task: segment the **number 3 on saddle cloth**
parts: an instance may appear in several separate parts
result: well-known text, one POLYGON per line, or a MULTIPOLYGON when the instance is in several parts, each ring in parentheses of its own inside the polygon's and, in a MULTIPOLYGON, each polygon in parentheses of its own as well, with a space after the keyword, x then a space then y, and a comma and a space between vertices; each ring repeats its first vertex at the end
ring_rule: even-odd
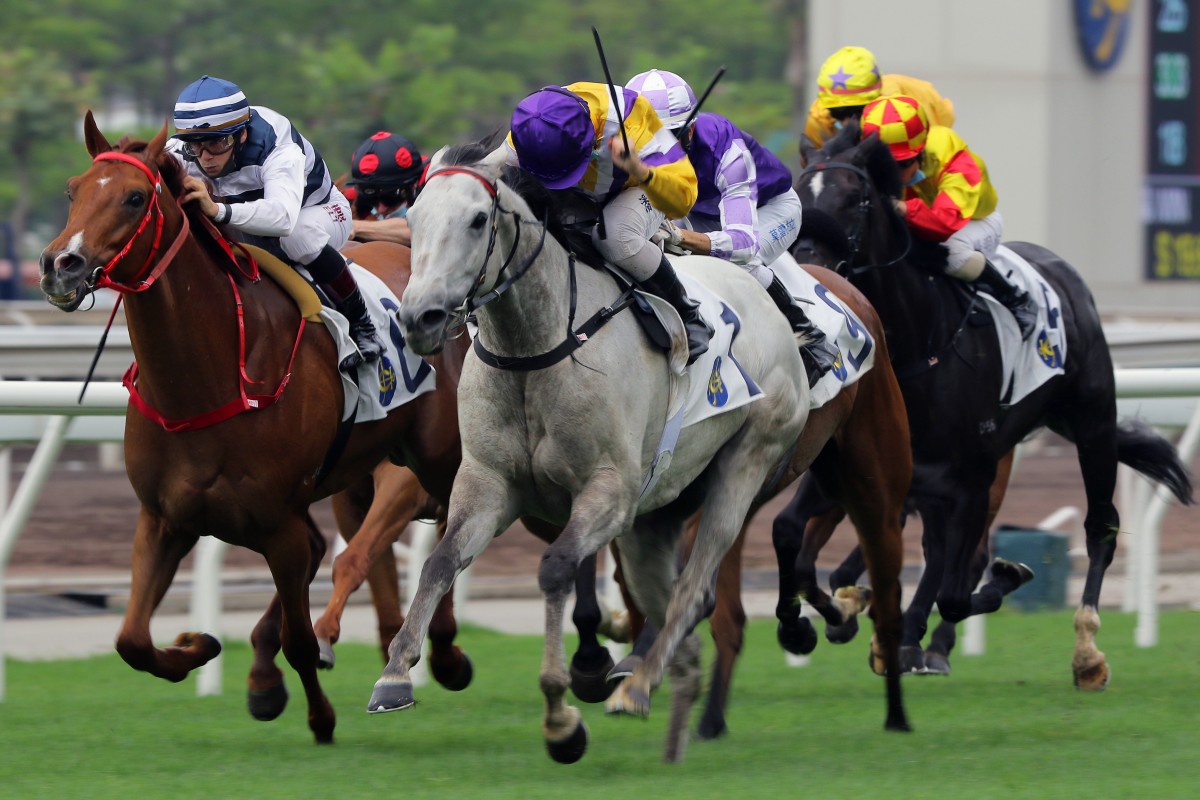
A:
POLYGON ((1016 321, 1008 310, 990 295, 981 291, 978 296, 985 300, 995 325, 1000 344, 1004 379, 1000 401, 1004 406, 1017 403, 1054 376, 1063 374, 1067 350, 1067 342, 1061 320, 1061 306, 1058 294, 1025 259, 1001 244, 992 260, 994 266, 1012 282, 1026 291, 1038 304, 1038 320, 1034 335, 1023 341, 1016 321))
MULTIPOLYGON (((399 300, 391 290, 371 272, 347 259, 376 329, 386 347, 378 360, 360 363, 354 376, 341 373, 345 397, 342 420, 347 420, 355 413, 355 423, 384 419, 389 411, 436 387, 436 374, 430 365, 406 347, 404 338, 393 316, 399 305, 399 300)), ((316 313, 329 331, 337 347, 337 364, 356 350, 346 317, 331 307, 322 305, 306 274, 301 278, 298 272, 261 248, 245 245, 252 251, 261 268, 295 298, 302 314, 309 316, 316 313)))

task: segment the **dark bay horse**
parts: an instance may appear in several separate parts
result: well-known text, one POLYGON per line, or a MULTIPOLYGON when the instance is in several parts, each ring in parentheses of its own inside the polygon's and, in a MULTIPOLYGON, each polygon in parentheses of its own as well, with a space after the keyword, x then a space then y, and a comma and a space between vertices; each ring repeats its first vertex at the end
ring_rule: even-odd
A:
MULTIPOLYGON (((304 325, 291 298, 272 281, 249 281, 176 201, 183 175, 176 161, 164 152, 166 126, 149 144, 124 140, 114 149, 87 114, 84 139, 95 163, 68 185, 72 204, 66 228, 41 255, 42 290, 53 305, 72 311, 98 286, 111 286, 124 294, 130 334, 137 360, 136 390, 149 414, 163 418, 163 425, 131 406, 126 423, 125 451, 128 475, 142 506, 135 534, 130 600, 116 646, 129 665, 175 682, 219 653, 219 643, 206 633, 182 633, 171 648, 155 648, 148 623, 181 562, 202 534, 263 553, 272 572, 278 594, 254 632, 255 660, 249 679, 251 712, 265 719, 280 712, 286 697, 273 657, 280 647, 302 680, 309 707, 309 725, 318 743, 332 741, 335 715, 317 680, 318 649, 309 615, 308 584, 324 551, 324 541, 307 522, 308 505, 357 481, 389 454, 421 472, 430 491, 446 497, 460 458, 455 395, 461 353, 451 349, 432 361, 439 385, 381 420, 355 426, 339 459, 318 484, 317 477, 338 434, 343 398, 332 339, 321 325, 304 325), (193 421, 225 417, 219 424, 203 425, 193 421)), ((400 294, 408 279, 407 249, 389 244, 358 248, 354 256, 400 294)))
POLYGON ((985 526, 998 465, 1017 443, 1040 427, 1048 427, 1075 443, 1087 497, 1086 530, 1089 565, 1080 605, 1075 616, 1076 645, 1072 663, 1075 685, 1083 690, 1103 690, 1111 671, 1095 643, 1101 582, 1115 551, 1119 520, 1113 499, 1118 461, 1167 486, 1181 502, 1191 503, 1191 479, 1171 444, 1143 424, 1117 422, 1113 367, 1098 314, 1086 285, 1073 267, 1047 249, 1023 242, 1010 244, 1061 297, 1063 313, 1049 324, 1062 326, 1069 344, 1064 374, 1056 376, 1016 404, 1003 405, 1000 346, 993 324, 970 287, 941 273, 944 255, 912 238, 890 203, 902 190, 891 153, 873 137, 859 143, 857 125, 849 125, 820 151, 806 144, 801 152, 806 166, 796 184, 805 208, 806 227, 794 251, 801 261, 825 258, 864 292, 882 318, 909 414, 915 460, 911 499, 923 519, 926 569, 905 618, 904 645, 918 650, 935 599, 944 620, 953 622, 998 608, 1004 595, 1026 578, 1015 564, 993 564, 992 581, 973 593, 982 568, 978 547, 985 526))

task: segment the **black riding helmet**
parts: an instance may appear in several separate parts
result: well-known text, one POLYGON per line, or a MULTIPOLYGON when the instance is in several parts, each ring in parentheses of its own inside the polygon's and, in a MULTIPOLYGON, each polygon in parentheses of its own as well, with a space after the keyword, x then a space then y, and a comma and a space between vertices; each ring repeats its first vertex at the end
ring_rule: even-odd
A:
POLYGON ((352 155, 351 179, 347 184, 355 187, 360 197, 378 198, 394 206, 398 200, 411 204, 415 197, 416 189, 424 173, 425 165, 418 148, 407 137, 381 130, 363 142, 352 155))

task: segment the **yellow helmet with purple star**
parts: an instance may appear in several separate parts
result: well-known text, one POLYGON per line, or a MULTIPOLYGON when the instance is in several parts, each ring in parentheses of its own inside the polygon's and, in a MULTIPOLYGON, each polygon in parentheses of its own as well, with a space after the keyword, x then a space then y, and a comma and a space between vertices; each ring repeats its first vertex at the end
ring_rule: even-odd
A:
POLYGON ((818 77, 818 104, 827 109, 851 106, 864 106, 881 96, 882 78, 872 52, 863 47, 848 46, 840 49, 827 59, 821 67, 818 77))

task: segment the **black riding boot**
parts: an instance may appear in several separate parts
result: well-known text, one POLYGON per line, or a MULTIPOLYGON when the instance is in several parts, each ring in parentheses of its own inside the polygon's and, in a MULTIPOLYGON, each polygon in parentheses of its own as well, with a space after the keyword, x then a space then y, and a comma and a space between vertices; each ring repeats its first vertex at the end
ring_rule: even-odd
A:
POLYGON ((352 369, 364 361, 375 361, 384 349, 359 289, 343 257, 338 251, 327 245, 307 267, 314 280, 319 283, 334 304, 335 308, 345 316, 349 323, 349 332, 359 352, 346 356, 339 365, 342 370, 352 369))
POLYGON ((699 304, 688 297, 673 268, 664 254, 657 270, 648 278, 639 284, 642 288, 668 302, 679 312, 685 327, 689 351, 688 364, 692 363, 708 349, 708 343, 715 330, 703 319, 699 312, 699 304))
POLYGON ((1019 327, 1023 341, 1035 331, 1038 320, 1038 308, 1036 303, 1026 291, 1019 289, 1008 281, 1005 277, 989 260, 985 260, 984 270, 974 282, 983 288, 1012 313, 1019 327))
POLYGON ((767 290, 768 294, 786 318, 795 333, 806 335, 807 343, 799 349, 806 369, 811 389, 821 377, 832 368, 840 353, 827 339, 823 331, 810 320, 801 304, 795 299, 776 275, 767 290))

